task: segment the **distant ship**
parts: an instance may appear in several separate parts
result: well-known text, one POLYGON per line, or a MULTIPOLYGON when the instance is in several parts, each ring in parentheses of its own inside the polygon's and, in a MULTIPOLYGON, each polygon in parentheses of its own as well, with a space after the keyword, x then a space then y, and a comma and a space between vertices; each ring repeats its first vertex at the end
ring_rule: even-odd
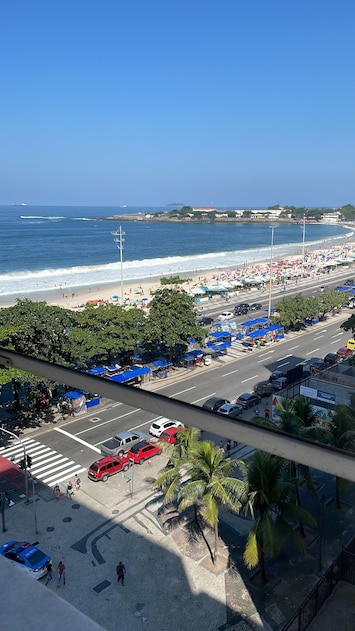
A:
POLYGON ((18 207, 19 206, 25 206, 28 204, 24 203, 20 203, 20 204, 15 203, 11 205, 18 207))
POLYGON ((128 206, 124 205, 120 205, 120 208, 125 208, 128 206))

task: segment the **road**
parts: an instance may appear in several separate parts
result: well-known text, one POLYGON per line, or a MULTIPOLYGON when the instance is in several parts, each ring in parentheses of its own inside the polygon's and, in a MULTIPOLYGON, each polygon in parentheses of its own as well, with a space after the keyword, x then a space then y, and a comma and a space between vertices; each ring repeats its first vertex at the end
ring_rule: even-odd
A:
MULTIPOLYGON (((325 322, 309 328, 303 333, 293 333, 286 336, 284 340, 261 349, 245 353, 232 347, 228 355, 220 360, 215 360, 210 367, 187 369, 181 369, 177 377, 172 377, 172 382, 163 380, 148 387, 169 397, 181 400, 196 405, 201 405, 208 397, 217 395, 233 401, 241 394, 252 390, 255 383, 268 378, 274 370, 287 370, 300 363, 308 364, 313 357, 323 357, 329 352, 334 352, 347 341, 349 334, 340 329, 340 324, 350 315, 350 310, 344 309, 341 315, 331 317, 325 322)), ((26 451, 33 457, 32 473, 42 482, 50 486, 73 477, 75 473, 82 474, 93 461, 100 457, 100 444, 118 431, 130 429, 139 429, 147 432, 154 416, 140 409, 136 409, 120 403, 104 400, 102 405, 94 408, 90 413, 58 423, 55 427, 43 428, 26 434, 26 451)), ((20 460, 22 456, 22 445, 13 445, 10 449, 0 450, 0 454, 20 460)), ((253 413, 252 409, 243 414, 243 418, 249 418, 253 413)))

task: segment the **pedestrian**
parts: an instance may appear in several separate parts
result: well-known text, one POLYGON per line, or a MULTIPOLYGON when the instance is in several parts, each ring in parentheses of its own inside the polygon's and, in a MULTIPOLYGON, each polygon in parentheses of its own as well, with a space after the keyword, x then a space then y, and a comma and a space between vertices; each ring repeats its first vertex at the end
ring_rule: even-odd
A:
POLYGON ((226 448, 227 456, 229 456, 231 451, 231 440, 228 440, 226 444, 226 448))
POLYGON ((264 417, 265 419, 269 419, 270 417, 270 411, 268 407, 265 407, 264 412, 264 417))
POLYGON ((71 481, 69 481, 67 485, 66 493, 68 497, 72 500, 74 496, 74 491, 73 486, 71 481))
POLYGON ((63 562, 61 561, 60 561, 57 568, 58 578, 57 588, 60 585, 62 578, 64 586, 66 584, 65 571, 65 566, 63 562))
POLYGON ((123 563, 120 561, 117 566, 116 569, 117 578, 118 582, 122 581, 122 586, 124 586, 124 581, 126 570, 126 569, 123 563))
POLYGON ((48 561, 45 566, 47 570, 47 577, 45 585, 49 585, 48 584, 52 579, 53 578, 52 573, 52 565, 51 561, 48 561))
POLYGON ((75 473, 75 480, 74 482, 75 490, 78 491, 81 489, 81 480, 77 473, 76 475, 75 473))
POLYGON ((258 407, 255 407, 254 411, 255 415, 255 416, 259 416, 260 415, 260 411, 258 407))
POLYGON ((56 484, 53 490, 53 492, 56 500, 57 502, 60 498, 61 493, 60 488, 58 484, 56 484))

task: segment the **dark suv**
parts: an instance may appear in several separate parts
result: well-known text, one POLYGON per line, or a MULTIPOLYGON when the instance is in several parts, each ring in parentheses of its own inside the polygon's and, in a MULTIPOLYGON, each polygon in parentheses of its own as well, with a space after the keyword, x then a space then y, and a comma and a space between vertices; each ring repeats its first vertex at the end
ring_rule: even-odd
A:
POLYGON ((242 303, 235 306, 234 311, 236 315, 244 315, 248 314, 249 310, 249 304, 245 303, 242 303))

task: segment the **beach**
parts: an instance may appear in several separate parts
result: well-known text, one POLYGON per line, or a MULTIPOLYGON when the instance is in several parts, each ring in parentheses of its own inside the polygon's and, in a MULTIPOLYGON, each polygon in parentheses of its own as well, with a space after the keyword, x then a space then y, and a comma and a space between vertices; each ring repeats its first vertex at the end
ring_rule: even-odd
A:
MULTIPOLYGON (((161 277, 151 277, 136 281, 125 281, 89 287, 77 288, 72 290, 63 286, 55 290, 31 294, 30 299, 36 301, 45 301, 49 304, 80 311, 87 303, 97 305, 110 303, 122 305, 122 297, 124 306, 136 306, 145 310, 149 307, 149 303, 158 287, 164 287, 160 283, 161 277)), ((302 278, 314 278, 321 273, 327 274, 328 270, 339 267, 347 269, 355 263, 355 243, 350 238, 348 242, 320 249, 316 246, 308 246, 303 256, 295 255, 272 258, 272 283, 286 286, 291 282, 296 282, 302 278)), ((222 287, 232 295, 236 295, 248 283, 262 287, 270 284, 270 260, 265 260, 257 263, 249 264, 233 268, 210 270, 179 274, 180 278, 187 281, 179 286, 203 303, 203 298, 207 296, 209 287, 222 287), (208 289, 203 292, 203 287, 208 289)), ((16 303, 16 298, 1 301, 1 307, 8 307, 16 303)), ((170 277, 167 273, 165 278, 170 277)), ((166 285, 172 287, 176 285, 166 285)))

